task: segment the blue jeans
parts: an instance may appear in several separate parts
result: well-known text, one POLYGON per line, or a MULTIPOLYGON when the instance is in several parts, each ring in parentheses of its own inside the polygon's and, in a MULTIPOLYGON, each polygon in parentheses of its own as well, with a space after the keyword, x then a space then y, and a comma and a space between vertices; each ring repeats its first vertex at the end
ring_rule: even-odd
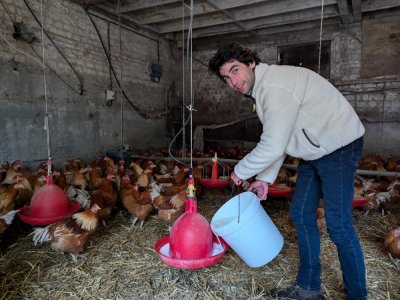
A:
POLYGON ((311 161, 305 161, 301 160, 298 166, 298 177, 295 192, 290 211, 295 224, 297 236, 300 260, 300 264, 297 277, 297 285, 308 290, 317 290, 321 288, 321 282, 320 275, 321 271, 320 258, 320 237, 316 221, 316 211, 320 198, 323 198, 327 228, 330 238, 336 245, 342 272, 346 295, 346 299, 367 299, 364 258, 360 244, 352 223, 352 204, 354 189, 354 177, 362 152, 363 138, 359 138, 353 142, 319 159, 311 161))

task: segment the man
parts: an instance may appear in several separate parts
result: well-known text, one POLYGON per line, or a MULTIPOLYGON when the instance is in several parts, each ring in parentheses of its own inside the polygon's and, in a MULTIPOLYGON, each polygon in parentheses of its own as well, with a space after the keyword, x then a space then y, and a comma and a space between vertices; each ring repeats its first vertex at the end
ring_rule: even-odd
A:
POLYGON ((291 205, 290 212, 295 224, 297 236, 300 260, 296 283, 285 290, 275 291, 275 296, 293 299, 323 299, 321 288, 320 241, 315 214, 320 198, 323 197, 327 228, 330 238, 336 245, 341 266, 347 299, 366 299, 365 265, 362 250, 357 236, 352 224, 352 204, 354 189, 354 176, 362 151, 364 128, 353 108, 338 90, 326 80, 314 72, 301 67, 269 65, 261 63, 257 53, 233 41, 221 46, 209 63, 209 69, 233 89, 255 100, 257 114, 263 126, 261 138, 257 146, 236 165, 231 175, 233 182, 237 184, 257 174, 256 181, 249 186, 249 191, 255 191, 260 200, 266 199, 269 184, 274 182, 286 155, 300 158, 295 192, 291 205))

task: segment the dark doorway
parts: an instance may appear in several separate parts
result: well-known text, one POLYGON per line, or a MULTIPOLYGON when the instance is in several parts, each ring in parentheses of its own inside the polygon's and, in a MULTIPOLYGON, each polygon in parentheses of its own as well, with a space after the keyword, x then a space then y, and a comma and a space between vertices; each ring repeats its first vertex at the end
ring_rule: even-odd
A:
MULTIPOLYGON (((278 47, 278 64, 283 65, 288 65, 299 66, 307 68, 312 70, 318 73, 319 47, 319 42, 314 43, 298 45, 282 46, 278 47)), ((330 79, 330 41, 323 41, 321 47, 320 75, 327 79, 330 79)))

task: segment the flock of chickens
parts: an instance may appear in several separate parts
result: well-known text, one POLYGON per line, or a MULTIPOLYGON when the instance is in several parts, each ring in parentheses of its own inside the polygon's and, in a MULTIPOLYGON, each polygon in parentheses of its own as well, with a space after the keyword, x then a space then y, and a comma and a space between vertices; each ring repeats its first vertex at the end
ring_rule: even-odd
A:
MULTIPOLYGON (((121 206, 131 213, 133 218, 132 227, 139 221, 141 229, 147 217, 156 209, 159 218, 169 226, 184 212, 185 206, 187 183, 190 169, 171 160, 160 161, 157 165, 151 160, 143 159, 135 161, 126 167, 124 160, 120 160, 117 165, 110 157, 101 157, 86 165, 84 161, 78 158, 66 161, 62 172, 53 171, 54 183, 65 191, 70 201, 78 202, 82 210, 63 221, 55 223, 43 228, 35 228, 32 233, 35 245, 50 241, 53 250, 70 253, 74 262, 80 257, 86 242, 96 231, 102 222, 105 226, 113 211, 121 206)), ((0 234, 4 233, 13 220, 16 213, 23 205, 29 205, 32 194, 46 183, 47 169, 47 162, 42 163, 32 172, 23 168, 21 161, 17 160, 10 164, 5 161, 2 166, 0 174, 0 234)), ((198 183, 202 170, 201 166, 196 166, 192 171, 192 175, 198 183)), ((199 193, 202 187, 197 187, 199 193)))
MULTIPOLYGON (((34 229, 32 233, 35 245, 50 241, 51 247, 57 251, 70 253, 74 262, 81 258, 86 243, 97 230, 100 224, 105 225, 115 208, 123 208, 132 215, 132 226, 137 225, 142 228, 147 217, 155 211, 160 219, 170 227, 178 217, 184 213, 187 187, 187 179, 190 172, 197 184, 204 173, 202 165, 198 164, 191 170, 186 166, 171 160, 162 159, 156 162, 146 159, 138 159, 127 166, 124 160, 115 161, 108 157, 101 157, 87 164, 80 158, 65 161, 63 170, 59 172, 53 170, 53 182, 65 191, 70 201, 79 202, 81 211, 62 221, 47 226, 34 229)), ((34 192, 46 184, 47 162, 40 163, 32 172, 22 167, 22 162, 18 160, 11 163, 4 161, 0 169, 0 238, 12 222, 19 208, 29 204, 34 192)), ((355 176, 355 199, 368 199, 363 207, 367 212, 372 209, 381 209, 383 213, 391 211, 400 201, 400 179, 385 177, 377 179, 355 176)), ((391 155, 385 163, 377 154, 368 156, 360 162, 360 169, 400 172, 400 164, 391 155)), ((400 257, 400 226, 388 232, 385 242, 386 246, 393 257, 400 257)), ((296 172, 282 168, 275 183, 278 186, 294 186, 296 181, 296 172)), ((246 153, 242 150, 236 149, 221 155, 231 158, 240 158, 246 153)), ((323 226, 324 217, 323 204, 316 213, 319 226, 323 226)), ((298 159, 288 157, 285 163, 294 165, 298 164, 298 159)), ((152 156, 161 158, 167 156, 165 152, 152 153, 152 156)), ((213 152, 195 154, 204 157, 213 157, 213 152)), ((196 194, 200 195, 202 186, 196 186, 196 194)))

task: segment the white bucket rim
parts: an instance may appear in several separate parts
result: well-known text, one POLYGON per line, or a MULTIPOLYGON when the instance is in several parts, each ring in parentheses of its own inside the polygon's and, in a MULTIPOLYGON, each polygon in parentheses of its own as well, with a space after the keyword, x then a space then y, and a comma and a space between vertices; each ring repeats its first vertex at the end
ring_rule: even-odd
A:
POLYGON ((210 223, 210 227, 215 234, 222 237, 232 234, 247 224, 257 214, 258 210, 262 208, 260 201, 254 193, 246 191, 235 196, 230 199, 223 205, 222 205, 214 215, 210 223), (244 203, 241 203, 241 208, 246 208, 242 211, 241 209, 240 215, 239 222, 237 222, 237 218, 232 218, 232 220, 222 226, 215 227, 215 222, 218 218, 217 217, 229 206, 233 205, 232 203, 239 200, 235 199, 241 197, 247 201, 248 201, 249 205, 243 207, 244 203))

